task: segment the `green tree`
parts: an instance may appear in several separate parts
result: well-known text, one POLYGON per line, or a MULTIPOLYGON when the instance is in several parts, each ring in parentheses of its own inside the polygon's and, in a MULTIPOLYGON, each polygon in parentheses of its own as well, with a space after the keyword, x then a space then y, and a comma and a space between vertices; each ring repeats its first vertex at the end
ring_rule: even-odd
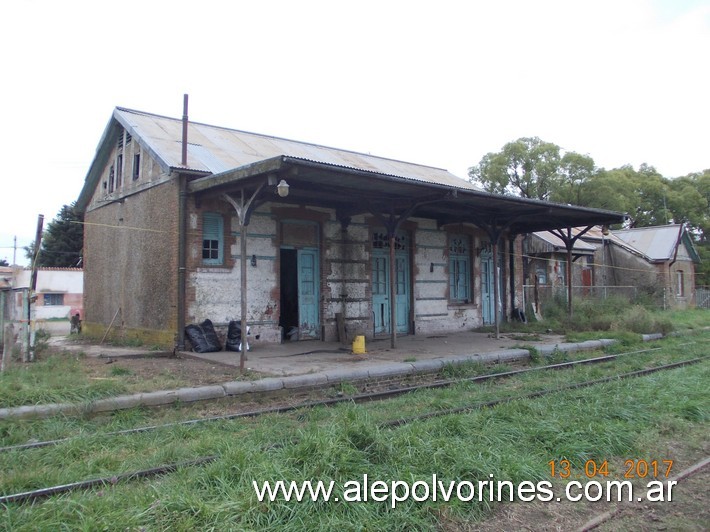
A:
POLYGON ((7 260, 5 259, 0 259, 0 267, 5 267, 9 266, 9 264, 7 260))
POLYGON ((576 205, 609 210, 625 213, 631 213, 635 208, 634 191, 637 179, 635 171, 630 167, 624 167, 608 171, 601 168, 579 185, 580 193, 576 205))
POLYGON ((585 188, 590 180, 597 172, 594 161, 589 155, 582 155, 575 152, 566 152, 561 160, 558 171, 558 178, 555 183, 550 195, 550 199, 556 202, 577 205, 584 205, 586 200, 585 195, 585 188))
POLYGON ((559 178, 560 156, 560 148, 555 144, 543 141, 537 137, 526 137, 506 144, 500 152, 486 154, 482 159, 479 164, 469 169, 469 176, 471 181, 481 186, 487 191, 494 193, 514 195, 533 199, 548 200, 559 178))
MULTIPOLYGON (((47 226, 43 234, 42 243, 38 259, 38 265, 46 267, 78 267, 81 263, 83 247, 83 232, 82 217, 76 212, 73 203, 69 205, 64 205, 55 218, 47 226)), ((24 248, 28 259, 34 259, 35 241, 24 248)))
POLYGON ((672 180, 670 184, 671 192, 670 202, 676 221, 687 222, 698 243, 705 243, 710 244, 710 168, 701 173, 695 173, 672 180))
POLYGON ((696 267, 696 286, 710 286, 710 168, 702 172, 694 173, 675 179, 671 181, 671 207, 674 213, 674 218, 687 222, 690 232, 693 236, 701 261, 696 267))

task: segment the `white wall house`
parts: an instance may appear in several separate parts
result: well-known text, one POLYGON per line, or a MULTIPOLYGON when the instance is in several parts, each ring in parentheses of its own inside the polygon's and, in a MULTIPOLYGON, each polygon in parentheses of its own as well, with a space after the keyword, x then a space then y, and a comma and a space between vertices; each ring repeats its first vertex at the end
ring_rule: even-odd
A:
MULTIPOLYGON (((83 318, 83 270, 74 268, 40 268, 37 273, 35 313, 35 320, 45 320, 55 318, 68 318, 78 312, 83 318)), ((31 280, 31 269, 20 269, 15 271, 12 284, 14 289, 28 288, 31 280)), ((17 293, 16 310, 20 314, 22 307, 21 294, 17 293)))

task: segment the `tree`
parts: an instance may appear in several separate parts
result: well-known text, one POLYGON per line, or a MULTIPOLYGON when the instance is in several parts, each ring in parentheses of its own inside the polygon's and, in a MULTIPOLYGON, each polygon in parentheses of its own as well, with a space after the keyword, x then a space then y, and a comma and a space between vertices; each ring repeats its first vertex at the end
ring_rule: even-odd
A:
MULTIPOLYGON (((81 263, 83 244, 83 232, 82 217, 76 212, 73 204, 62 206, 56 218, 48 224, 43 234, 42 243, 38 259, 38 266, 51 267, 78 267, 81 263)), ((34 259, 35 242, 24 248, 28 259, 34 259)))
POLYGON ((676 179, 671 182, 672 197, 671 202, 673 211, 682 213, 683 221, 687 222, 690 232, 693 236, 701 261, 696 267, 696 286, 710 286, 710 168, 700 173, 694 173, 676 179))
POLYGON ((9 266, 9 264, 7 260, 5 259, 0 259, 0 267, 5 267, 9 266))
POLYGON ((493 193, 516 195, 527 198, 547 200, 555 187, 559 178, 560 154, 560 148, 555 144, 543 141, 539 137, 522 138, 506 144, 500 152, 486 154, 478 165, 469 169, 469 176, 471 181, 480 185, 486 190, 493 193))
POLYGON ((561 159, 558 171, 558 177, 549 197, 552 201, 577 205, 584 205, 585 201, 585 187, 596 172, 594 160, 589 156, 580 154, 573 152, 567 152, 561 159))
POLYGON ((702 173, 691 174, 672 180, 670 184, 671 191, 670 204, 676 220, 686 222, 698 243, 710 244, 710 168, 702 173))

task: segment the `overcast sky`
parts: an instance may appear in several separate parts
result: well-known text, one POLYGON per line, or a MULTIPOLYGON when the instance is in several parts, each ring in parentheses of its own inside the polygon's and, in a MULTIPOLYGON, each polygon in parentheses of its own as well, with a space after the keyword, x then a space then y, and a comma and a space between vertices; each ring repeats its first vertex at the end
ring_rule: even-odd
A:
MULTIPOLYGON (((44 214, 46 225, 64 205, 77 200, 100 137, 116 105, 180 118, 183 93, 190 94, 190 120, 300 140, 445 168, 461 177, 487 153, 523 136, 537 136, 572 151, 589 154, 601 168, 648 163, 669 178, 710 168, 710 0, 561 0, 415 1, 123 0, 119 2, 59 0, 10 0, 0 5, 0 45, 2 64, 0 91, 0 152, 2 159, 2 191, 0 195, 0 257, 12 262, 13 235, 23 247, 33 240, 38 213, 44 214)), ((24 251, 16 256, 24 264, 24 251)))

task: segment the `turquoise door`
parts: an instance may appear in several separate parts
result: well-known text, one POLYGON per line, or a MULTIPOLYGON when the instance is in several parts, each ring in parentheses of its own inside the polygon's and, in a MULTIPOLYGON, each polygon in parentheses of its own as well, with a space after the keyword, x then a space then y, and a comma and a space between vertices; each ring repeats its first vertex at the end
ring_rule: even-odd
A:
POLYGON ((381 253, 375 253, 373 257, 372 286, 372 299, 374 318, 374 332, 377 334, 389 332, 390 328, 389 285, 389 260, 387 256, 381 253))
MULTIPOLYGON (((374 329, 376 334, 391 332, 390 323, 391 310, 390 303, 390 262, 389 251, 378 251, 373 252, 372 291, 372 295, 374 319, 374 329)), ((396 332, 409 334, 410 294, 409 261, 408 254, 405 250, 404 252, 396 252, 395 259, 396 319, 396 332)))
POLYGON ((318 251, 314 249, 298 249, 297 254, 298 283, 299 323, 299 330, 300 338, 319 338, 319 290, 318 251))
MULTIPOLYGON (((491 324, 495 322, 494 284, 494 277, 493 273, 494 269, 493 256, 491 249, 485 249, 481 253, 481 301, 483 324, 491 324)), ((498 276, 499 284, 499 292, 501 298, 502 296, 502 288, 501 275, 498 276)), ((502 315, 502 309, 499 307, 499 315, 502 315)))

